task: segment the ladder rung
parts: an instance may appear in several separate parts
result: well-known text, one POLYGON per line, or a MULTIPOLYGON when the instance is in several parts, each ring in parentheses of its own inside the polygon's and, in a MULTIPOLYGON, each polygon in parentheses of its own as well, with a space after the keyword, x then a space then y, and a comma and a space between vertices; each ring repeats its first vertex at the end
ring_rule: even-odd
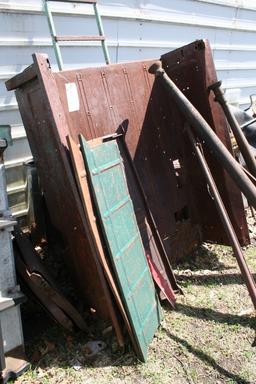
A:
POLYGON ((69 3, 77 3, 92 4, 96 4, 97 2, 97 0, 45 0, 49 2, 50 1, 58 2, 69 3))
POLYGON ((75 36, 69 35, 71 36, 55 36, 55 41, 103 41, 105 40, 105 36, 97 36, 99 35, 93 36, 94 35, 90 36, 89 35, 81 36, 75 36))

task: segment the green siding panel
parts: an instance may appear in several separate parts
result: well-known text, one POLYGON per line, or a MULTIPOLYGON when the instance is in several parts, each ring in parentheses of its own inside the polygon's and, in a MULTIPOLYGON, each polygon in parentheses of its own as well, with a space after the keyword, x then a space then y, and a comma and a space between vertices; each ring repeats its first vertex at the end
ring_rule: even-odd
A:
POLYGON ((80 136, 81 148, 92 188, 96 206, 98 211, 105 238, 108 248, 111 261, 122 296, 134 333, 140 352, 140 357, 144 362, 146 359, 148 346, 152 339, 161 319, 161 310, 151 275, 146 258, 135 215, 133 205, 129 194, 122 161, 117 144, 114 140, 96 144, 92 144, 80 136))

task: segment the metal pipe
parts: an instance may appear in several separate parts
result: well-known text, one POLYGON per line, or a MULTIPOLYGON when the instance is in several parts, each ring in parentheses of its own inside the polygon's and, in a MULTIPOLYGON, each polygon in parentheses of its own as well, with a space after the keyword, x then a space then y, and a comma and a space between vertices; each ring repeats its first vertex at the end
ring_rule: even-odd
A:
POLYGON ((246 122, 240 126, 240 129, 243 129, 256 122, 256 118, 254 118, 246 122))
POLYGON ((239 148, 247 166, 250 172, 256 177, 256 162, 247 140, 233 113, 229 107, 224 95, 224 93, 221 87, 221 81, 217 81, 208 87, 208 89, 213 91, 215 96, 215 100, 220 104, 226 117, 232 131, 234 135, 239 148))
POLYGON ((223 202, 220 195, 215 182, 211 173, 208 166, 199 143, 197 143, 193 135, 189 126, 188 125, 187 131, 190 141, 194 149, 202 170, 209 186, 217 208, 218 212, 232 248, 238 264, 242 275, 244 279, 252 301, 255 309, 256 309, 256 287, 254 279, 247 265, 241 248, 235 232, 226 210, 223 202))
MULTIPOLYGON (((96 21, 99 33, 100 36, 104 36, 104 31, 102 22, 101 17, 99 13, 97 4, 96 2, 93 4, 95 16, 96 17, 96 21)), ((105 39, 101 41, 101 43, 105 60, 106 64, 110 64, 111 63, 108 48, 105 39)))
POLYGON ((45 13, 47 17, 47 20, 51 36, 56 59, 59 70, 62 71, 64 67, 62 56, 59 44, 58 43, 55 38, 56 34, 56 32, 54 23, 52 13, 48 4, 48 1, 46 0, 44 2, 44 7, 45 13))
POLYGON ((251 181, 255 186, 256 188, 256 178, 245 168, 241 165, 241 168, 249 178, 251 181))
POLYGON ((228 172, 240 189, 252 205, 256 208, 256 188, 241 168, 234 158, 208 124, 196 108, 191 103, 168 76, 162 67, 162 63, 158 61, 149 68, 149 73, 154 74, 163 84, 176 103, 179 108, 190 124, 195 130, 198 136, 206 143, 212 154, 228 172))

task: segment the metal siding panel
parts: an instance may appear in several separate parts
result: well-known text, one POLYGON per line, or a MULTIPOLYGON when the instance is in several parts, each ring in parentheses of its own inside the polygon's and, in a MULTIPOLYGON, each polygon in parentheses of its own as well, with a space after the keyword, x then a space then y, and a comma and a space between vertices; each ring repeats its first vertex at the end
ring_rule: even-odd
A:
POLYGON ((129 195, 122 162, 117 144, 115 141, 108 142, 96 145, 90 145, 83 138, 81 144, 83 154, 88 170, 93 188, 96 205, 99 212, 104 233, 113 266, 134 331, 141 350, 141 359, 146 360, 147 352, 147 348, 160 322, 161 314, 160 306, 158 301, 153 282, 149 269, 135 216, 132 202, 129 195))
POLYGON ((212 4, 216 4, 229 7, 237 7, 247 9, 256 10, 256 7, 255 0, 196 0, 198 1, 212 4))

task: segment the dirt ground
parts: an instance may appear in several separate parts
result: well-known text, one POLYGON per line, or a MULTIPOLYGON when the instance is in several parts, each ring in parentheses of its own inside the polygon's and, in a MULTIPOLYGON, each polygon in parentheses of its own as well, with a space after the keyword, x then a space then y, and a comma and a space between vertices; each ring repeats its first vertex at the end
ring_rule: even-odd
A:
MULTIPOLYGON (((163 308, 164 319, 150 346, 147 363, 140 363, 131 350, 120 351, 109 334, 102 335, 95 330, 95 326, 92 322, 90 335, 79 334, 74 336, 65 334, 51 322, 41 337, 29 341, 27 346, 28 354, 34 362, 26 373, 14 383, 19 384, 75 383, 92 384, 97 383, 128 384, 145 383, 156 384, 175 383, 180 384, 191 383, 256 383, 256 347, 251 346, 255 339, 256 320, 253 314, 253 307, 230 248, 207 244, 203 244, 190 261, 185 262, 175 271, 179 282, 184 292, 184 296, 178 296, 176 310, 171 310, 167 306, 163 308), (107 347, 93 359, 86 357, 85 344, 88 340, 105 340, 107 347)), ((252 272, 256 274, 256 225, 253 219, 249 217, 252 245, 245 250, 246 258, 252 272)))

